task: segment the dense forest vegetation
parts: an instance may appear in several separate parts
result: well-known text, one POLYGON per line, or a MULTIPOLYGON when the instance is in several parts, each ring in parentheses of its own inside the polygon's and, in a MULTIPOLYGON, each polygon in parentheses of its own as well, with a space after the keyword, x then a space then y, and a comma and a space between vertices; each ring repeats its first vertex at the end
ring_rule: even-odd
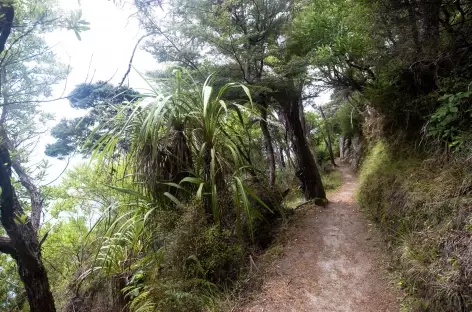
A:
MULTIPOLYGON (((378 224, 391 253, 400 288, 407 294, 402 305, 409 311, 472 311, 472 43, 472 2, 464 0, 223 0, 115 1, 115 6, 130 6, 145 33, 134 49, 144 49, 163 65, 161 70, 141 73, 149 88, 139 91, 126 84, 126 76, 118 83, 95 81, 79 84, 67 97, 71 107, 84 112, 84 117, 62 120, 49 132, 57 140, 47 146, 44 154, 61 159, 77 153, 84 158, 81 164, 67 170, 58 184, 49 185, 43 180, 48 168, 44 163, 32 165, 30 157, 51 116, 41 111, 40 103, 50 96, 52 86, 67 79, 68 67, 58 61, 45 40, 50 33, 62 29, 79 39, 90 26, 80 11, 67 12, 55 1, 0 0, 0 84, 1 100, 0 133, 0 311, 219 311, 243 289, 252 275, 253 258, 268 248, 280 227, 286 225, 299 202, 309 201, 325 207, 328 203, 326 193, 341 184, 335 165, 345 161, 361 175, 358 200, 366 214, 378 224), (322 104, 315 100, 322 92, 331 92, 330 101, 322 104)), ((133 71, 131 58, 127 74, 133 71)))

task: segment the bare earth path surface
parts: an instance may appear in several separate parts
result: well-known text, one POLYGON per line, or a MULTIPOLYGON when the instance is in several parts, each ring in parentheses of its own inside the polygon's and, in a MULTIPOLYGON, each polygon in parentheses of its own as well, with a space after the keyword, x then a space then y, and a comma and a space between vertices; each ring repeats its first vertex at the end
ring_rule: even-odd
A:
POLYGON ((243 306, 233 311, 250 312, 292 311, 327 312, 399 312, 399 305, 396 298, 399 294, 388 281, 388 274, 385 268, 385 252, 381 250, 382 243, 354 201, 353 194, 357 186, 357 180, 346 167, 340 167, 344 183, 339 190, 329 196, 330 204, 325 208, 307 206, 297 211, 295 219, 288 230, 287 241, 284 245, 283 255, 264 273, 264 281, 261 292, 243 306))

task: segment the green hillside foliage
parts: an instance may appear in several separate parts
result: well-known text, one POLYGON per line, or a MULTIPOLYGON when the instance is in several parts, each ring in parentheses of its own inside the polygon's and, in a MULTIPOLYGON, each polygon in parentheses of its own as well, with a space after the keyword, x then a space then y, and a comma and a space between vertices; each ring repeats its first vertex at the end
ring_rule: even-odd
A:
POLYGON ((450 159, 420 155, 404 149, 401 153, 390 145, 380 141, 373 147, 365 161, 361 173, 361 185, 358 191, 358 199, 365 212, 377 223, 385 234, 394 257, 395 263, 399 271, 399 283, 412 297, 404 304, 414 311, 466 311, 471 309, 472 303, 469 275, 472 269, 470 256, 471 244, 472 215, 470 209, 472 202, 472 180, 470 160, 450 159))

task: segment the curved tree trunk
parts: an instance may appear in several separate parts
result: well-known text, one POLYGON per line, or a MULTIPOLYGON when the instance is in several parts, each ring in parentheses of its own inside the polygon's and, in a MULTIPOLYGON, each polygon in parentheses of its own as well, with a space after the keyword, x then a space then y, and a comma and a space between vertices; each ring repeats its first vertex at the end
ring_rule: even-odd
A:
POLYGON ((293 92, 281 92, 274 94, 274 96, 282 107, 282 110, 292 134, 293 145, 296 156, 297 166, 298 167, 297 174, 306 199, 315 199, 317 198, 326 199, 326 195, 315 159, 310 149, 303 127, 300 117, 300 111, 299 102, 301 97, 301 93, 293 92))
MULTIPOLYGON (((4 142, 0 146, 0 187, 2 191, 0 197, 1 222, 8 236, 0 238, 0 252, 9 254, 16 262, 18 266, 18 273, 24 285, 31 312, 55 312, 54 300, 50 290, 49 283, 46 271, 42 262, 40 242, 38 240, 37 231, 35 225, 38 221, 31 218, 27 218, 23 221, 18 221, 18 219, 22 220, 25 215, 17 196, 14 188, 11 182, 12 166, 16 167, 18 164, 13 164, 7 147, 7 143, 4 138, 4 142)), ((21 176, 21 170, 15 170, 19 172, 21 176)))

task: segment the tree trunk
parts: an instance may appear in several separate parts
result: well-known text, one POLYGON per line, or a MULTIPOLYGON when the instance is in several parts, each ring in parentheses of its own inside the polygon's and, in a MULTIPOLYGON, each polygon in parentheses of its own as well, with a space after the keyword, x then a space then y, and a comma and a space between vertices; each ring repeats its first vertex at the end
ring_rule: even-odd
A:
MULTIPOLYGON (((18 273, 24 285, 31 312, 55 312, 54 300, 50 290, 49 283, 46 271, 42 262, 40 242, 38 242, 37 233, 28 217, 25 223, 15 221, 15 216, 24 215, 17 199, 16 194, 12 193, 13 187, 8 187, 10 177, 7 182, 4 174, 6 165, 1 165, 2 169, 0 173, 1 179, 0 184, 3 192, 1 197, 2 215, 2 224, 9 237, 11 246, 11 252, 7 252, 15 259, 18 267, 18 273), (22 213, 10 213, 15 211, 22 213), (10 207, 14 209, 8 209, 10 207)), ((3 161, 4 158, 0 157, 3 161)))
MULTIPOLYGON (((41 252, 41 248, 37 238, 36 231, 29 220, 24 223, 18 223, 7 214, 2 219, 2 224, 11 241, 12 251, 8 253, 15 259, 18 266, 18 273, 24 285, 31 312, 55 312, 54 300, 50 288, 46 271, 42 262, 41 252)), ((2 208, 8 204, 9 199, 2 196, 1 202, 2 208)), ((7 182, 3 180, 0 183, 4 192, 9 192, 8 188, 4 188, 7 182)), ((10 198, 16 201, 15 195, 10 198)))
MULTIPOLYGON (((49 285, 48 277, 41 258, 41 247, 38 239, 36 226, 32 225, 37 222, 26 216, 19 201, 14 188, 11 182, 12 170, 12 160, 7 146, 8 142, 5 132, 0 124, 1 137, 3 141, 0 145, 0 186, 1 190, 0 201, 1 222, 3 227, 9 238, 1 238, 2 245, 0 251, 8 254, 14 258, 18 266, 18 273, 24 285, 31 312, 55 312, 54 300, 49 285)), ((21 175, 24 173, 20 170, 16 170, 17 174, 21 175)), ((40 209, 33 205, 33 209, 40 209)), ((39 216, 38 211, 35 215, 39 216)))
POLYGON ((112 276, 111 281, 112 295, 113 311, 126 312, 130 310, 127 307, 128 299, 123 292, 123 289, 126 287, 127 283, 127 277, 126 272, 125 274, 121 274, 112 276))
POLYGON ((424 24, 423 29, 423 44, 427 49, 427 53, 430 58, 435 58, 437 54, 439 48, 440 26, 440 13, 442 2, 442 0, 429 0, 421 2, 423 19, 424 24))
POLYGON ((304 110, 302 98, 300 96, 299 103, 299 113, 302 126, 302 128, 306 136, 308 140, 309 139, 308 126, 307 128, 306 119, 304 114, 304 110))
POLYGON ((275 186, 276 174, 275 154, 274 150, 271 136, 268 128, 267 119, 267 111, 268 107, 266 103, 261 105, 260 113, 261 115, 260 125, 264 139, 265 148, 267 155, 267 159, 269 170, 269 182, 270 186, 275 186))
POLYGON ((41 261, 40 253, 38 255, 35 267, 28 267, 21 262, 23 261, 18 261, 19 275, 24 284, 31 312, 54 312, 56 311, 52 294, 50 288, 46 271, 41 261))
POLYGON ((421 53, 421 45, 419 37, 419 32, 417 22, 416 10, 414 6, 411 2, 411 1, 406 0, 405 3, 407 7, 408 11, 409 23, 410 23, 411 33, 413 39, 414 47, 415 45, 415 50, 417 53, 421 53))
POLYGON ((330 160, 333 166, 335 167, 338 165, 336 165, 333 151, 332 146, 331 132, 325 115, 323 110, 321 106, 317 107, 319 108, 321 115, 325 125, 325 128, 327 139, 326 141, 328 150, 330 156, 330 160))
POLYGON ((291 155, 290 147, 287 147, 286 149, 286 153, 288 161, 289 167, 295 168, 296 167, 291 155))
MULTIPOLYGON (((11 158, 10 152, 12 145, 9 141, 4 128, 5 124, 7 98, 5 92, 1 86, 6 74, 4 66, 0 84, 1 93, 4 100, 0 122, 0 221, 9 237, 0 237, 0 252, 8 254, 16 261, 20 278, 23 282, 30 307, 30 312, 56 312, 55 306, 46 271, 42 262, 41 248, 37 232, 39 226, 42 206, 42 199, 38 189, 32 182, 30 178, 17 159, 11 158), (12 166, 19 177, 20 183, 28 191, 31 201, 31 217, 26 217, 12 183, 12 166)), ((0 5, 0 22, 1 26, 0 33, 0 54, 4 51, 6 43, 10 35, 15 13, 14 6, 3 1, 0 5)))
POLYGON ((280 146, 279 151, 281 163, 281 165, 284 169, 286 166, 284 155, 284 152, 282 146, 280 146))
POLYGON ((293 144, 297 162, 297 176, 300 181, 301 187, 307 200, 319 198, 326 199, 326 194, 322 183, 320 174, 314 157, 311 151, 301 122, 299 102, 301 97, 301 93, 297 92, 290 93, 286 91, 281 91, 273 95, 280 104, 288 125, 292 133, 293 144))
POLYGON ((203 203, 206 215, 206 217, 211 221, 209 222, 213 223, 216 221, 213 210, 212 203, 211 188, 213 183, 212 184, 211 169, 211 150, 212 149, 207 146, 205 151, 204 154, 204 176, 205 182, 209 187, 206 191, 210 194, 203 197, 203 203))

